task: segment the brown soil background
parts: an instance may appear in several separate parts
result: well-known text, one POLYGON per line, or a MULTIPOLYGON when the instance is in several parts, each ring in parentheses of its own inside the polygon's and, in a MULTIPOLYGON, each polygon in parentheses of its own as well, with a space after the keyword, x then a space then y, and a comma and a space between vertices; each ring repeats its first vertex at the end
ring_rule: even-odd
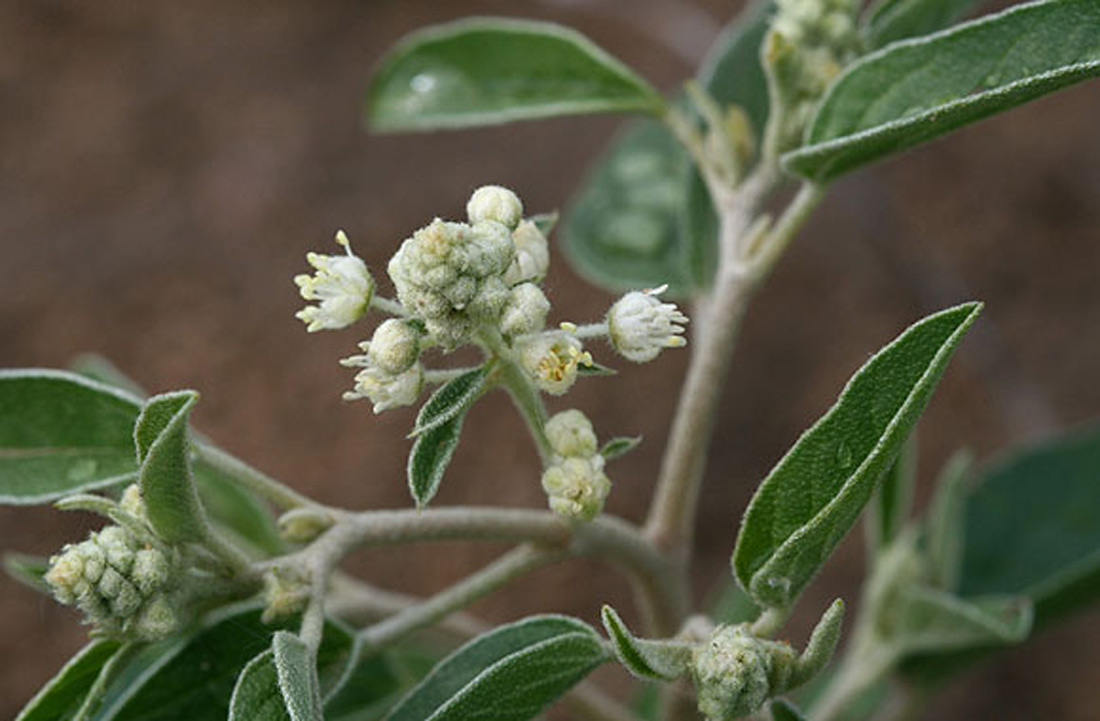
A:
MULTIPOLYGON (((328 249, 333 230, 341 226, 376 271, 403 237, 435 215, 459 216, 469 189, 489 181, 514 187, 533 211, 561 208, 619 119, 575 118, 432 136, 369 136, 359 127, 361 97, 372 65, 399 36, 423 24, 476 12, 549 18, 576 25, 669 92, 691 71, 686 57, 699 56, 736 3, 428 2, 78 2, 10 0, 0 5, 0 240, 5 288, 0 306, 0 365, 61 367, 78 351, 102 352, 151 390, 199 388, 198 427, 237 454, 327 501, 358 508, 407 506, 403 469, 411 410, 374 417, 366 405, 338 401, 351 375, 336 364, 366 331, 307 335, 291 314, 301 305, 289 278, 304 269, 304 252, 328 249)), ((1100 139, 1100 95, 1095 82, 1063 92, 840 182, 750 310, 730 378, 704 493, 696 579, 700 594, 724 574, 739 515, 754 486, 802 430, 828 406, 853 368, 906 324, 935 308, 972 297, 986 300, 988 309, 943 383, 921 427, 922 500, 935 469, 955 446, 970 445, 983 457, 1014 442, 1100 415, 1100 139)), ((1100 614, 1085 614, 966 674, 926 711, 925 719, 1095 719, 1100 702, 1100 614)), ((657 362, 579 386, 566 403, 587 410, 603 434, 644 434, 649 442, 612 468, 616 486, 609 510, 641 518, 687 354, 668 353, 657 362)), ((542 506, 534 456, 502 398, 479 404, 438 502, 542 506)), ((9 717, 84 639, 73 613, 0 578, 0 717, 9 717)), ((542 609, 594 618, 600 601, 630 607, 621 581, 594 564, 573 563, 539 573, 477 606, 486 617, 504 620, 542 609)), ((425 594, 485 562, 500 550, 471 544, 358 554, 351 565, 377 583, 425 594)), ((87 532, 90 520, 45 509, 0 509, 0 547, 44 555, 87 532)), ((859 534, 854 532, 801 604, 791 635, 800 639, 824 604, 838 593, 854 600, 863 565, 859 534)), ((559 257, 547 284, 558 320, 594 317, 612 298, 583 284, 559 257)))

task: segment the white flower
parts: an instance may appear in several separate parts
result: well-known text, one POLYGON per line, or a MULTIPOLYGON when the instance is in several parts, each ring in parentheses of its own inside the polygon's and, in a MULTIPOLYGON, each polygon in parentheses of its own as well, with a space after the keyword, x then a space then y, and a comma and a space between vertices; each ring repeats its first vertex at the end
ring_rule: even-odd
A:
POLYGON ((589 366, 593 362, 590 354, 584 351, 580 340, 571 334, 563 331, 555 331, 525 338, 519 346, 519 353, 521 364, 542 391, 555 395, 561 395, 568 391, 576 381, 578 364, 589 366))
POLYGON ((596 454, 597 446, 597 439, 592 423, 580 410, 570 409, 556 414, 548 420, 545 426, 545 432, 550 445, 554 452, 563 457, 590 458, 596 454))
POLYGON ((689 320, 674 304, 661 302, 657 297, 667 289, 667 285, 654 289, 627 293, 611 307, 607 315, 608 333, 612 346, 627 359, 637 363, 652 361, 663 348, 678 348, 686 345, 686 339, 682 336, 684 326, 689 320))
POLYGON ((467 205, 467 214, 470 222, 475 224, 484 221, 495 221, 505 226, 510 230, 515 229, 522 218, 523 212, 523 206, 518 196, 512 191, 501 186, 488 185, 478 188, 471 196, 467 205))
POLYGON ((545 325, 546 318, 550 309, 550 303, 540 288, 532 283, 523 283, 511 289, 509 299, 501 316, 500 329, 505 335, 514 336, 522 335, 542 330, 545 325))
POLYGON ((513 232, 512 236, 516 251, 515 257, 504 275, 504 280, 509 286, 528 281, 537 281, 545 277, 549 269, 550 258, 548 240, 534 222, 528 220, 520 223, 513 232))
POLYGON ((611 480, 602 472, 604 459, 598 455, 591 458, 568 458, 546 469, 542 477, 542 485, 548 496, 550 508, 556 513, 567 518, 584 521, 591 520, 600 512, 611 489, 611 480))
POLYGON ((336 242, 345 248, 346 255, 331 256, 311 252, 307 254, 307 261, 317 271, 313 276, 302 274, 295 277, 294 281, 299 288, 301 297, 308 301, 318 301, 318 305, 305 307, 295 315, 306 324, 309 332, 327 329, 340 329, 348 326, 360 318, 367 312, 373 292, 374 284, 364 261, 354 254, 345 233, 340 230, 336 235, 336 242))
POLYGON ((389 409, 413 404, 419 396, 423 385, 423 370, 420 364, 416 363, 402 373, 392 374, 372 364, 367 356, 355 356, 340 361, 344 365, 353 365, 366 366, 355 376, 353 389, 343 394, 344 400, 355 400, 368 397, 373 403, 373 411, 377 414, 389 409))

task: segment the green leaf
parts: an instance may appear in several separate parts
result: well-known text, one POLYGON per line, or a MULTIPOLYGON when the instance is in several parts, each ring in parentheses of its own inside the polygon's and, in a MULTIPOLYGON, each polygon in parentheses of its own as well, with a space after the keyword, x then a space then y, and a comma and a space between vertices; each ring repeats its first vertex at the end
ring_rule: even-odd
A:
POLYGON ((770 709, 773 721, 808 721, 808 717, 802 713, 800 709, 791 702, 782 698, 778 698, 771 701, 770 705, 770 709))
POLYGON ((973 461, 972 455, 966 451, 955 452, 944 466, 937 481, 935 493, 926 513, 925 526, 925 552, 927 556, 931 583, 938 588, 951 591, 957 589, 965 535, 964 509, 966 485, 973 461))
POLYGON ((386 655, 368 654, 358 644, 343 677, 325 700, 324 709, 326 721, 370 721, 382 718, 397 699, 397 695, 408 682, 400 678, 389 658, 391 651, 386 655))
POLYGON ((465 415, 459 414, 450 420, 417 437, 410 452, 407 468, 408 484, 413 498, 419 508, 425 507, 438 491, 444 474, 458 444, 465 415))
POLYGON ((534 717, 598 666, 610 658, 599 637, 591 627, 575 619, 559 616, 535 616, 497 628, 472 640, 443 661, 398 704, 386 721, 464 721, 471 718, 490 718, 494 721, 525 721, 534 717))
POLYGON ((808 129, 805 146, 783 157, 785 168, 817 181, 828 181, 863 165, 930 140, 959 127, 1100 74, 1100 5, 1093 0, 1047 0, 1018 6, 928 37, 888 46, 853 63, 831 87, 808 129))
POLYGON ((487 377, 492 368, 487 364, 461 374, 451 379, 438 388, 425 404, 421 408, 410 436, 415 437, 440 426, 466 411, 477 399, 485 389, 487 377))
POLYGON ((70 370, 84 377, 121 390, 128 393, 136 398, 145 398, 150 394, 138 383, 124 373, 106 357, 93 353, 84 353, 76 356, 69 363, 70 370))
MULTIPOLYGON (((271 625, 260 622, 261 610, 251 605, 225 608, 210 617, 198 628, 187 635, 156 644, 130 662, 110 688, 103 706, 94 717, 95 721, 150 721, 184 719, 188 721, 223 721, 229 712, 230 700, 238 677, 246 665, 269 648, 275 631, 289 626, 292 622, 271 625)), ((322 692, 330 688, 342 676, 353 646, 353 635, 342 626, 328 621, 317 657, 317 666, 322 692)))
POLYGON ((740 586, 723 575, 720 581, 720 585, 713 591, 704 606, 716 623, 729 625, 750 622, 758 618, 760 614, 760 609, 740 586))
POLYGON ((100 639, 92 641, 66 662, 62 669, 40 689, 33 699, 22 709, 16 721, 66 721, 72 718, 80 708, 104 666, 119 650, 121 643, 115 640, 100 639))
POLYGON ((599 450, 599 454, 607 460, 613 460, 621 457, 636 448, 642 440, 641 436, 633 437, 615 437, 606 442, 599 450))
POLYGON ((554 212, 542 213, 532 216, 527 219, 534 223, 537 228, 545 238, 549 238, 557 224, 559 219, 559 212, 554 212))
POLYGON ((887 471, 875 492, 873 499, 868 507, 865 522, 868 549, 877 552, 891 543, 904 528, 911 510, 916 482, 916 462, 917 458, 915 436, 913 434, 902 446, 897 458, 887 471))
POLYGON ((179 391, 153 396, 144 406, 135 426, 134 435, 140 467, 139 478, 142 494, 150 523, 159 536, 169 542, 198 541, 206 537, 209 531, 205 515, 194 484, 189 463, 190 445, 188 434, 188 422, 190 410, 198 400, 198 394, 193 391, 179 391))
POLYGON ((617 370, 594 361, 591 362, 578 364, 577 369, 578 376, 600 376, 604 377, 617 375, 617 370))
POLYGON ((323 721, 320 687, 312 652, 298 636, 285 631, 279 631, 274 634, 272 645, 273 661, 277 672, 278 686, 292 721, 323 721))
POLYGON ((383 131, 458 128, 564 115, 607 112, 659 112, 663 106, 662 96, 631 70, 576 31, 552 23, 495 18, 473 18, 421 29, 405 37, 383 60, 372 81, 368 93, 367 122, 372 129, 383 131))
POLYGON ((1100 426, 1092 426, 1026 449, 1001 461, 984 473, 974 492, 966 501, 965 520, 966 536, 959 590, 963 595, 1014 594, 1030 596, 1036 607, 1036 623, 1042 625, 1100 599, 1100 426))
POLYGON ((874 7, 868 18, 866 32, 870 47, 879 47, 895 41, 927 35, 954 24, 967 15, 978 6, 982 4, 984 0, 883 0, 874 7))
POLYGON ((604 627, 610 638, 617 657, 624 667, 634 675, 644 680, 674 681, 686 673, 692 658, 692 645, 683 642, 667 641, 654 641, 636 638, 625 625, 615 610, 607 605, 603 605, 601 615, 604 627))
MULTIPOLYGON (((632 121, 593 166, 568 212, 565 223, 565 249, 572 265, 589 281, 604 288, 618 291, 669 284, 672 297, 684 297, 710 283, 716 256, 716 219, 706 190, 682 147, 661 124, 647 120, 632 121)), ((710 51, 699 73, 700 84, 720 103, 740 104, 758 131, 766 122, 768 103, 766 82, 758 56, 772 2, 755 2, 723 32, 710 51)))
POLYGON ((45 558, 12 552, 4 553, 3 562, 4 569, 10 577, 33 590, 47 594, 52 595, 50 588, 43 578, 49 567, 49 561, 45 558))
POLYGON ((0 503, 14 505, 50 503, 66 495, 132 482, 137 470, 133 455, 133 428, 141 403, 129 394, 72 373, 52 370, 0 370, 0 503))
POLYGON ((1032 629, 1033 607, 1026 597, 1007 597, 1003 596, 963 599, 941 590, 920 586, 911 586, 900 590, 897 608, 893 610, 899 622, 890 637, 889 644, 903 654, 952 651, 994 645, 1018 643, 1026 639, 1032 629))
POLYGON ((278 555, 286 551, 287 545, 280 535, 274 516, 268 506, 251 493, 243 488, 233 479, 200 460, 193 464, 193 475, 202 506, 216 526, 227 531, 235 539, 256 550, 269 555, 278 555))
POLYGON ((936 313, 916 323, 869 360, 851 379, 835 405, 799 439, 761 484, 746 510, 732 560, 735 576, 761 606, 789 607, 853 524, 924 409, 958 341, 980 311, 980 304, 969 303, 936 313))
POLYGON ((679 238, 679 219, 689 162, 679 144, 661 124, 649 119, 630 123, 594 164, 567 212, 565 222, 564 248, 571 264, 589 281, 603 288, 618 291, 669 284, 671 296, 686 296, 694 285, 688 272, 689 259, 679 238))
POLYGON ((253 659, 245 666, 237 680, 230 702, 229 721, 290 721, 291 717, 279 687, 273 650, 267 649, 253 659))

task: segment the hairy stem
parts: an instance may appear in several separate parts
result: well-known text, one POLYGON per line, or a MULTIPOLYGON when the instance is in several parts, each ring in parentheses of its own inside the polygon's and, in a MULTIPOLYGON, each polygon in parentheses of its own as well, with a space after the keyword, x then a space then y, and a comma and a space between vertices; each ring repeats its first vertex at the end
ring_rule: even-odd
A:
POLYGON ((426 600, 361 631, 359 635, 367 648, 381 648, 402 638, 408 634, 435 623, 520 576, 534 569, 560 560, 568 555, 564 551, 542 548, 532 545, 525 545, 514 549, 484 568, 426 600))

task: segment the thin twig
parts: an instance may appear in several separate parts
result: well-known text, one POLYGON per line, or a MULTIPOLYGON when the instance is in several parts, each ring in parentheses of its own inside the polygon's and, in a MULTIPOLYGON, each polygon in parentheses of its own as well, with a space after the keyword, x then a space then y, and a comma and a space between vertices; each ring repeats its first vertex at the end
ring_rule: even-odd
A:
POLYGON ((214 446, 203 442, 195 442, 194 447, 199 458, 215 469, 231 477, 242 486, 254 492, 283 509, 290 509, 300 507, 320 507, 318 503, 237 458, 214 446))

